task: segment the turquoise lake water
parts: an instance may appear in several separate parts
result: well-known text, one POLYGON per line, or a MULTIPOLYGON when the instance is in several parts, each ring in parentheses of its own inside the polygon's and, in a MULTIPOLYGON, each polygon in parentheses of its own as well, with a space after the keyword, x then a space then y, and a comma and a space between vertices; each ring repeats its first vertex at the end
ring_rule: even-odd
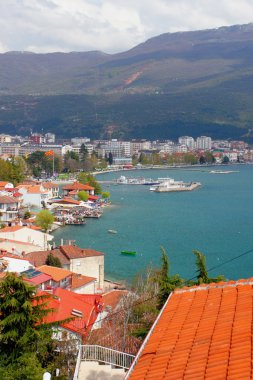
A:
MULTIPOLYGON (((206 254, 208 268, 218 265, 253 248, 253 165, 240 165, 225 168, 224 170, 238 170, 239 172, 228 174, 210 174, 209 171, 216 168, 186 169, 151 170, 141 170, 104 174, 96 177, 100 180, 108 180, 118 178, 122 173, 128 177, 143 177, 147 178, 170 177, 177 180, 190 181, 198 181, 202 183, 202 187, 192 192, 154 193, 149 191, 149 186, 133 185, 104 185, 103 189, 110 192, 113 205, 105 209, 103 215, 100 219, 88 219, 86 226, 68 226, 57 230, 54 234, 56 241, 59 245, 61 238, 75 240, 77 245, 83 248, 92 248, 105 253, 105 278, 116 280, 124 279, 130 282, 137 272, 150 265, 160 266, 161 254, 160 245, 166 249, 170 260, 171 268, 171 273, 178 273, 185 278, 192 278, 195 274, 195 257, 192 252, 194 248, 206 254), (137 251, 137 255, 133 257, 124 256, 120 254, 121 250, 132 250, 137 251), (109 229, 118 230, 117 234, 108 233, 109 229)), ((253 277, 253 251, 211 272, 210 275, 222 274, 231 279, 253 277)))

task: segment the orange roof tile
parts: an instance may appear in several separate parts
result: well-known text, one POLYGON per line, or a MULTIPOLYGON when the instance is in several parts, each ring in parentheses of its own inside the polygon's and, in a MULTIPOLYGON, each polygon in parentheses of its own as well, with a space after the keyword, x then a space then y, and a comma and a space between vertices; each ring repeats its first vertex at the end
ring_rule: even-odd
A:
POLYGON ((70 204, 79 205, 80 203, 79 201, 71 198, 63 197, 65 198, 54 200, 52 200, 52 203, 57 203, 61 204, 65 203, 66 204, 70 204))
POLYGON ((36 268, 39 270, 39 271, 49 275, 53 278, 53 280, 57 282, 62 280, 72 275, 72 272, 68 270, 61 268, 45 265, 43 265, 36 268))
POLYGON ((75 182, 71 184, 66 185, 61 189, 69 191, 74 190, 94 190, 94 187, 91 186, 87 184, 83 184, 78 182, 75 182))
MULTIPOLYGON (((54 310, 45 317, 45 322, 52 323, 65 320, 68 318, 73 318, 68 322, 60 324, 66 328, 84 337, 88 330, 90 330, 98 315, 102 310, 101 295, 87 295, 79 294, 60 288, 56 288, 51 296, 49 297, 47 307, 54 310), (74 309, 80 312, 80 317, 74 316, 76 315, 72 313, 74 309)), ((43 294, 43 292, 39 292, 38 294, 43 294)))
POLYGON ((3 204, 7 204, 18 203, 17 199, 13 198, 15 197, 7 196, 0 196, 0 203, 3 204))
POLYGON ((135 365, 129 372, 126 378, 131 380, 166 379, 190 379, 194 380, 201 379, 211 380, 226 379, 252 379, 251 360, 253 345, 252 341, 253 335, 253 280, 249 279, 229 282, 224 282, 179 289, 172 293, 160 314, 150 335, 144 343, 137 357, 135 365))
POLYGON ((42 186, 47 189, 55 188, 59 188, 59 185, 55 183, 51 182, 44 182, 43 181, 42 186))
POLYGON ((80 274, 72 273, 72 280, 71 289, 76 289, 83 286, 96 281, 96 278, 92 277, 85 276, 80 274))
POLYGON ((5 227, 0 230, 0 233, 5 232, 15 232, 23 228, 23 226, 17 226, 19 225, 15 226, 5 227))
POLYGON ((129 293, 127 290, 118 290, 114 289, 116 290, 112 290, 102 295, 103 298, 104 308, 109 305, 112 309, 113 311, 119 304, 121 299, 129 293))

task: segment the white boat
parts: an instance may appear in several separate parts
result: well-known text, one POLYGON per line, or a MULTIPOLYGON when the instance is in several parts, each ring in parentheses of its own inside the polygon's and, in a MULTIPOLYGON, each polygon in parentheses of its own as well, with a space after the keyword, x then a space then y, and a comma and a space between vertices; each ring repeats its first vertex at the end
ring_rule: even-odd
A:
POLYGON ((142 177, 140 178, 128 178, 122 175, 116 181, 117 184, 124 184, 133 185, 147 185, 158 184, 159 182, 158 180, 154 180, 150 178, 147 179, 142 177))
POLYGON ((187 183, 182 181, 175 181, 174 179, 170 178, 159 178, 157 179, 161 182, 157 185, 154 185, 150 187, 150 191, 159 192, 164 192, 183 191, 190 191, 195 189, 200 186, 201 186, 201 183, 197 182, 191 182, 187 183))
POLYGON ((117 234, 117 231, 112 229, 110 229, 109 228, 108 233, 114 234, 117 234))
POLYGON ((213 174, 228 174, 237 172, 239 171, 231 171, 233 170, 229 171, 217 170, 213 170, 208 173, 213 174))

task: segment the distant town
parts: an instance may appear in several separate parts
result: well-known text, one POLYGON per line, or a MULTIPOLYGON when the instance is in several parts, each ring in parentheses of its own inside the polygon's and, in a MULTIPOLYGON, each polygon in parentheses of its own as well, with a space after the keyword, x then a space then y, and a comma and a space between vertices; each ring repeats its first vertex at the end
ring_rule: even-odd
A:
MULTIPOLYGON (((50 151, 61 159, 67 155, 77 161, 81 158, 82 154, 97 157, 97 162, 99 167, 99 160, 105 160, 102 166, 107 166, 106 163, 113 166, 144 164, 178 164, 182 163, 189 164, 219 163, 253 162, 253 148, 243 141, 231 140, 213 140, 207 136, 200 136, 195 139, 190 136, 180 136, 177 141, 167 140, 159 140, 151 141, 143 139, 127 141, 115 139, 105 140, 92 140, 87 137, 74 137, 70 139, 58 139, 56 135, 52 133, 41 134, 31 132, 30 136, 25 137, 0 134, 0 158, 5 159, 11 156, 20 156, 27 157, 31 154, 37 151, 47 152, 50 151)), ((77 163, 73 164, 70 171, 80 168, 77 163)), ((88 170, 93 168, 80 166, 88 170)))

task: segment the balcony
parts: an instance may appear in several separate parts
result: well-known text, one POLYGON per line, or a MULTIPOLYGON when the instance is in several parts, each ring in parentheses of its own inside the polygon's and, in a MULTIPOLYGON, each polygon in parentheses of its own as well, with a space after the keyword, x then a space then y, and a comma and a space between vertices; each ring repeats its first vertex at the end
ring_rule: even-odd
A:
MULTIPOLYGON (((96 345, 81 345, 78 355, 75 373, 73 379, 74 380, 86 380, 91 378, 90 375, 93 374, 94 379, 94 372, 97 372, 97 374, 102 371, 104 375, 108 372, 108 376, 114 374, 116 379, 122 379, 125 377, 125 373, 130 367, 136 356, 125 353, 113 350, 112 349, 96 345)), ((100 378, 99 376, 95 378, 100 378)))
POLYGON ((7 207, 5 211, 8 212, 17 212, 20 210, 16 207, 7 207))

